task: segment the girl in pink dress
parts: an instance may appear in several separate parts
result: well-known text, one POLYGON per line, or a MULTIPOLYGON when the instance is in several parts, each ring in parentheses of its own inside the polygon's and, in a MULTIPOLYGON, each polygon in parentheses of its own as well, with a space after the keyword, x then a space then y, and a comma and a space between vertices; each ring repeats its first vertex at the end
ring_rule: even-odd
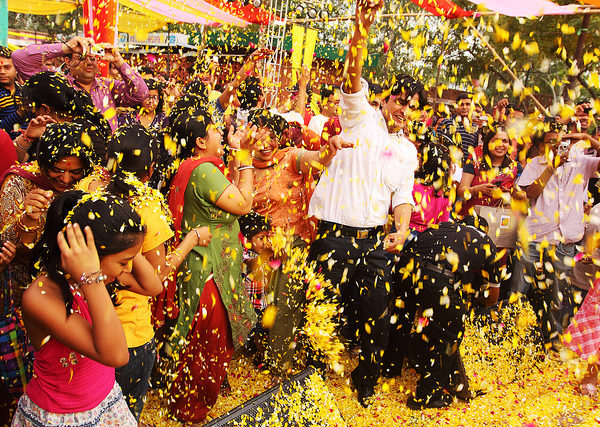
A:
POLYGON ((597 279, 593 284, 584 301, 581 307, 572 320, 566 332, 563 336, 563 342, 566 347, 577 353, 581 360, 586 360, 588 364, 587 371, 580 383, 581 393, 587 395, 597 397, 597 391, 596 386, 599 367, 600 347, 600 279, 597 279))
POLYGON ((444 145, 437 143, 426 143, 419 147, 420 160, 421 166, 415 173, 415 181, 413 189, 413 197, 415 201, 415 207, 411 216, 410 225, 411 233, 420 233, 431 226, 448 220, 451 207, 451 201, 448 194, 452 184, 450 173, 451 160, 449 150, 444 145))
POLYGON ((34 376, 21 399, 13 419, 13 426, 61 425, 66 426, 137 426, 137 422, 127 407, 120 388, 115 381, 115 368, 126 364, 129 357, 124 331, 114 308, 109 290, 116 280, 126 280, 131 291, 140 291, 144 289, 139 283, 155 286, 158 279, 154 270, 139 253, 145 233, 140 217, 126 202, 106 194, 86 195, 79 191, 67 191, 58 196, 48 210, 46 227, 32 254, 32 268, 39 274, 23 295, 22 304, 23 316, 28 335, 35 349, 34 376))

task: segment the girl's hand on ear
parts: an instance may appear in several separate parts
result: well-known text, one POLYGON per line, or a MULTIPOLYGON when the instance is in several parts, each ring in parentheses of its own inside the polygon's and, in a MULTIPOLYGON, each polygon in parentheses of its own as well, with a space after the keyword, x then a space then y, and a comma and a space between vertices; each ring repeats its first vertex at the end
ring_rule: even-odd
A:
POLYGON ((85 237, 78 224, 67 224, 66 231, 62 231, 57 235, 57 240, 61 253, 61 260, 65 273, 69 274, 75 281, 79 281, 83 274, 89 274, 94 273, 100 270, 100 263, 98 254, 96 249, 92 232, 89 226, 85 228, 85 237))

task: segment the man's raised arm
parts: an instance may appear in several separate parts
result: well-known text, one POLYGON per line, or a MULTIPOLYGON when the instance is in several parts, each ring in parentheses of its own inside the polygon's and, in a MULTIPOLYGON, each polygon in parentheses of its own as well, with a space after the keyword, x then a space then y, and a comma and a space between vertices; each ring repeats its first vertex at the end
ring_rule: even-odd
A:
POLYGON ((348 52, 345 66, 346 70, 343 87, 344 92, 351 94, 359 92, 362 88, 360 80, 362 72, 363 65, 367 55, 368 34, 377 12, 383 5, 383 0, 357 0, 355 19, 355 28, 348 52))

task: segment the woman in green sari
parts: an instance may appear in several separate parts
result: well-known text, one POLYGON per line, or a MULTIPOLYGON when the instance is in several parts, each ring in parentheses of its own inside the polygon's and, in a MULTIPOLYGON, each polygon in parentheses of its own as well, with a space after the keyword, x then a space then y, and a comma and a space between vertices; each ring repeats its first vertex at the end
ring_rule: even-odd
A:
MULTIPOLYGON (((234 349, 242 345, 256 320, 255 313, 241 283, 242 246, 239 240, 238 216, 248 213, 252 206, 252 157, 248 153, 246 164, 233 165, 232 176, 236 177, 231 181, 226 177, 221 157, 224 153, 222 144, 223 134, 212 122, 210 114, 202 109, 190 109, 177 117, 172 125, 172 135, 181 147, 180 157, 184 159, 175 175, 169 197, 169 205, 173 214, 176 237, 192 232, 196 226, 210 226, 212 236, 208 247, 196 246, 181 265, 177 279, 178 317, 174 332, 168 343, 173 357, 177 364, 175 378, 169 389, 170 407, 174 415, 181 421, 198 423, 204 420, 209 409, 216 401, 234 349)), ((229 137, 240 139, 241 147, 247 150, 251 140, 250 133, 242 130, 229 137)))

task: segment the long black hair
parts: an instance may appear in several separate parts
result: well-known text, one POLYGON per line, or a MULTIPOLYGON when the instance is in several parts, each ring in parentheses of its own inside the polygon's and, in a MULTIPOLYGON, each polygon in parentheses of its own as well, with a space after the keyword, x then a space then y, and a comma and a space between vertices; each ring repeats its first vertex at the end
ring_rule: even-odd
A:
POLYGON ((440 143, 424 143, 419 148, 419 152, 421 161, 421 165, 415 173, 415 181, 425 186, 433 186, 436 190, 436 197, 440 195, 439 193, 444 194, 451 186, 452 179, 450 174, 451 166, 451 156, 448 148, 440 143))
POLYGON ((45 103, 61 120, 72 121, 83 125, 88 128, 88 134, 91 138, 96 162, 104 164, 105 160, 105 142, 112 132, 109 123, 95 107, 90 96, 84 91, 74 89, 62 75, 51 71, 43 71, 32 76, 22 88, 22 95, 26 104, 33 109, 39 108, 45 103))
POLYGON ((130 184, 126 182, 127 175, 132 174, 135 178, 140 179, 149 175, 151 166, 155 161, 158 150, 158 142, 154 136, 142 125, 133 125, 129 126, 121 126, 109 140, 107 148, 108 162, 108 168, 112 175, 112 179, 107 188, 109 192, 125 199, 135 195, 136 189, 130 184))
POLYGON ((203 108, 188 108, 179 114, 170 125, 170 129, 171 137, 178 147, 178 158, 182 161, 192 156, 196 145, 196 138, 206 138, 208 131, 208 127, 212 122, 211 114, 203 108))
POLYGON ((84 176, 89 175, 93 169, 94 161, 94 153, 91 139, 88 133, 88 128, 80 124, 66 122, 49 124, 39 140, 37 154, 37 160, 41 170, 46 172, 58 162, 66 157, 73 156, 82 160, 84 172, 84 176))
POLYGON ((49 278, 60 286, 67 310, 67 314, 71 314, 73 298, 69 284, 61 267, 61 253, 57 241, 57 236, 67 224, 78 223, 82 230, 87 226, 91 228, 99 257, 115 254, 133 247, 144 235, 146 231, 140 217, 127 202, 108 194, 98 193, 93 195, 78 191, 66 191, 57 196, 48 209, 45 228, 41 238, 33 249, 30 267, 31 274, 35 277, 44 272, 49 278))

